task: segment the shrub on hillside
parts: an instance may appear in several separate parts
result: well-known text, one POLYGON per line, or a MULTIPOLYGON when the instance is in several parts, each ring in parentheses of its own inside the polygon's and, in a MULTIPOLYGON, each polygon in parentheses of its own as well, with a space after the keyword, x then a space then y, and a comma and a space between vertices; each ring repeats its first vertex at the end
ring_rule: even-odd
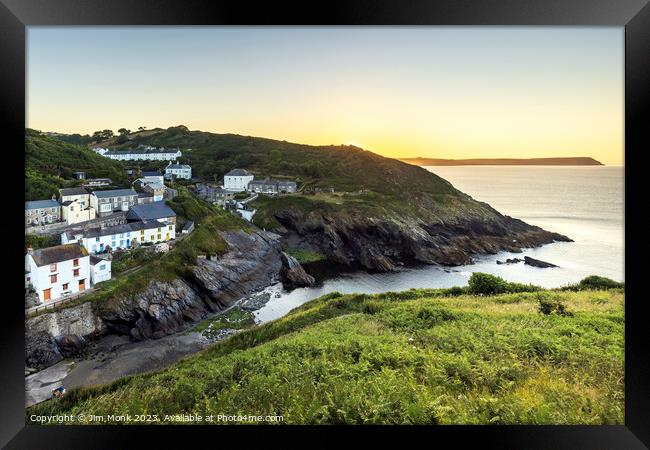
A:
POLYGON ((567 310, 566 305, 561 301, 561 297, 559 295, 546 292, 541 292, 537 294, 538 306, 538 312, 545 315, 549 315, 554 313, 559 315, 566 316, 573 316, 573 313, 567 310))
POLYGON ((530 292, 540 291, 541 287, 533 285, 526 285, 518 283, 509 282, 497 276, 479 272, 474 272, 470 278, 468 283, 469 287, 469 293, 477 295, 493 295, 507 293, 530 292))
POLYGON ((618 282, 605 277, 593 275, 585 278, 578 283, 562 287, 562 290, 576 291, 587 290, 599 290, 620 289, 624 289, 624 283, 618 282))

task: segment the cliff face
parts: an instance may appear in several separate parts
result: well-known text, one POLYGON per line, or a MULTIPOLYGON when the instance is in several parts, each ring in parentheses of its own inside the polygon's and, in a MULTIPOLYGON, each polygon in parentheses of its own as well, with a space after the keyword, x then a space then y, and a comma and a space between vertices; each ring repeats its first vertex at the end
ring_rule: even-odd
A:
POLYGON ((55 364, 63 358, 80 352, 88 341, 104 334, 128 335, 135 340, 158 338, 180 331, 211 313, 224 309, 240 298, 264 287, 277 280, 282 266, 279 236, 268 232, 247 233, 241 231, 222 234, 229 244, 230 251, 217 260, 200 259, 186 276, 169 281, 151 281, 147 288, 133 295, 114 298, 100 306, 88 302, 77 306, 43 314, 26 320, 26 366, 39 369, 55 364))
POLYGON ((524 248, 533 247, 557 241, 571 241, 568 237, 547 231, 519 220, 495 213, 491 218, 457 217, 446 223, 427 223, 421 220, 411 220, 381 219, 351 215, 330 214, 318 211, 304 213, 293 210, 280 210, 274 215, 282 227, 283 239, 298 247, 318 250, 337 263, 348 265, 355 263, 371 270, 392 271, 397 263, 417 262, 452 266, 471 263, 473 254, 493 254, 503 250, 517 252, 524 248))

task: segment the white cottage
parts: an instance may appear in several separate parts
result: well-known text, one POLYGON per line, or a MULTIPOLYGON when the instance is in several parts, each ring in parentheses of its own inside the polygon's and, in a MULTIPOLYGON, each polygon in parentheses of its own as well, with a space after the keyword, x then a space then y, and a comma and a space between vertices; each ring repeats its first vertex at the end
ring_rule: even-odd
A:
POLYGON ((89 255, 86 249, 77 243, 62 245, 35 250, 29 248, 26 257, 26 270, 29 274, 30 283, 36 292, 41 303, 45 303, 63 297, 81 292, 92 287, 90 276, 90 268, 89 255))
POLYGON ((111 279, 111 260, 99 258, 91 255, 90 258, 90 267, 91 279, 93 286, 101 282, 106 281, 111 279))
POLYGON ((233 169, 224 176, 224 189, 235 192, 242 192, 248 190, 248 184, 254 179, 254 175, 244 169, 233 169))

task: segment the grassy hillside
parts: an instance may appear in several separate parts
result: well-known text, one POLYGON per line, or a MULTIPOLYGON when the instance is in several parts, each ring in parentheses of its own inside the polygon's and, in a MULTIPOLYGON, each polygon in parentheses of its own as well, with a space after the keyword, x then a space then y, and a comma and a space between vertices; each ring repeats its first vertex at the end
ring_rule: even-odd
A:
POLYGON ((578 285, 564 291, 544 291, 483 276, 473 279, 470 288, 418 290, 376 295, 352 295, 330 294, 301 306, 283 318, 240 333, 162 371, 129 377, 104 387, 82 389, 70 392, 63 400, 46 402, 29 408, 26 414, 153 414, 158 415, 187 413, 283 415, 284 423, 544 424, 623 424, 624 293, 620 287, 608 290, 582 290, 595 284, 578 285), (517 292, 489 296, 468 294, 496 287, 517 292))
POLYGON ((71 177, 73 173, 79 171, 85 171, 88 178, 105 177, 111 178, 117 184, 124 183, 126 179, 124 169, 120 163, 101 156, 84 147, 64 142, 58 139, 46 136, 36 130, 26 129, 25 144, 25 201, 51 198, 52 195, 58 195, 59 188, 77 185, 81 183, 71 177))
POLYGON ((421 218, 433 223, 460 213, 474 217, 492 217, 495 213, 488 205, 475 201, 452 186, 449 182, 422 168, 378 155, 354 146, 337 145, 317 146, 299 144, 257 137, 191 131, 182 125, 150 133, 145 136, 134 135, 132 141, 113 148, 130 148, 141 144, 180 148, 183 152, 182 162, 189 163, 193 169, 193 175, 206 180, 221 181, 224 174, 234 168, 246 168, 258 178, 270 177, 297 180, 302 194, 287 201, 279 198, 260 199, 254 206, 269 217, 269 221, 258 220, 259 226, 274 225, 273 213, 289 203, 292 208, 319 210, 327 207, 336 209, 338 213, 362 214, 366 217, 398 217, 421 218))

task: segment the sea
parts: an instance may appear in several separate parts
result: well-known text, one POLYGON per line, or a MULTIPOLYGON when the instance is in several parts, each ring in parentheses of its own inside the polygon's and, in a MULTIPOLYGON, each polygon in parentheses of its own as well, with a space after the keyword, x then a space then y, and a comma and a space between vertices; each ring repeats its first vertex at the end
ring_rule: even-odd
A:
POLYGON ((517 253, 503 252, 496 255, 476 256, 473 264, 449 268, 430 266, 404 268, 397 272, 373 274, 362 271, 340 273, 311 287, 285 291, 279 283, 266 289, 272 299, 255 313, 257 322, 264 322, 281 317, 294 308, 317 297, 335 291, 343 293, 377 293, 406 290, 412 288, 440 288, 465 285, 473 272, 483 272, 496 275, 510 281, 530 283, 550 288, 577 282, 589 275, 598 275, 624 282, 624 166, 434 166, 426 169, 451 182, 453 186, 477 200, 488 203, 501 213, 570 237, 574 242, 558 242, 517 253), (495 261, 527 256, 555 264, 557 268, 537 268, 522 264, 499 265, 495 261))

